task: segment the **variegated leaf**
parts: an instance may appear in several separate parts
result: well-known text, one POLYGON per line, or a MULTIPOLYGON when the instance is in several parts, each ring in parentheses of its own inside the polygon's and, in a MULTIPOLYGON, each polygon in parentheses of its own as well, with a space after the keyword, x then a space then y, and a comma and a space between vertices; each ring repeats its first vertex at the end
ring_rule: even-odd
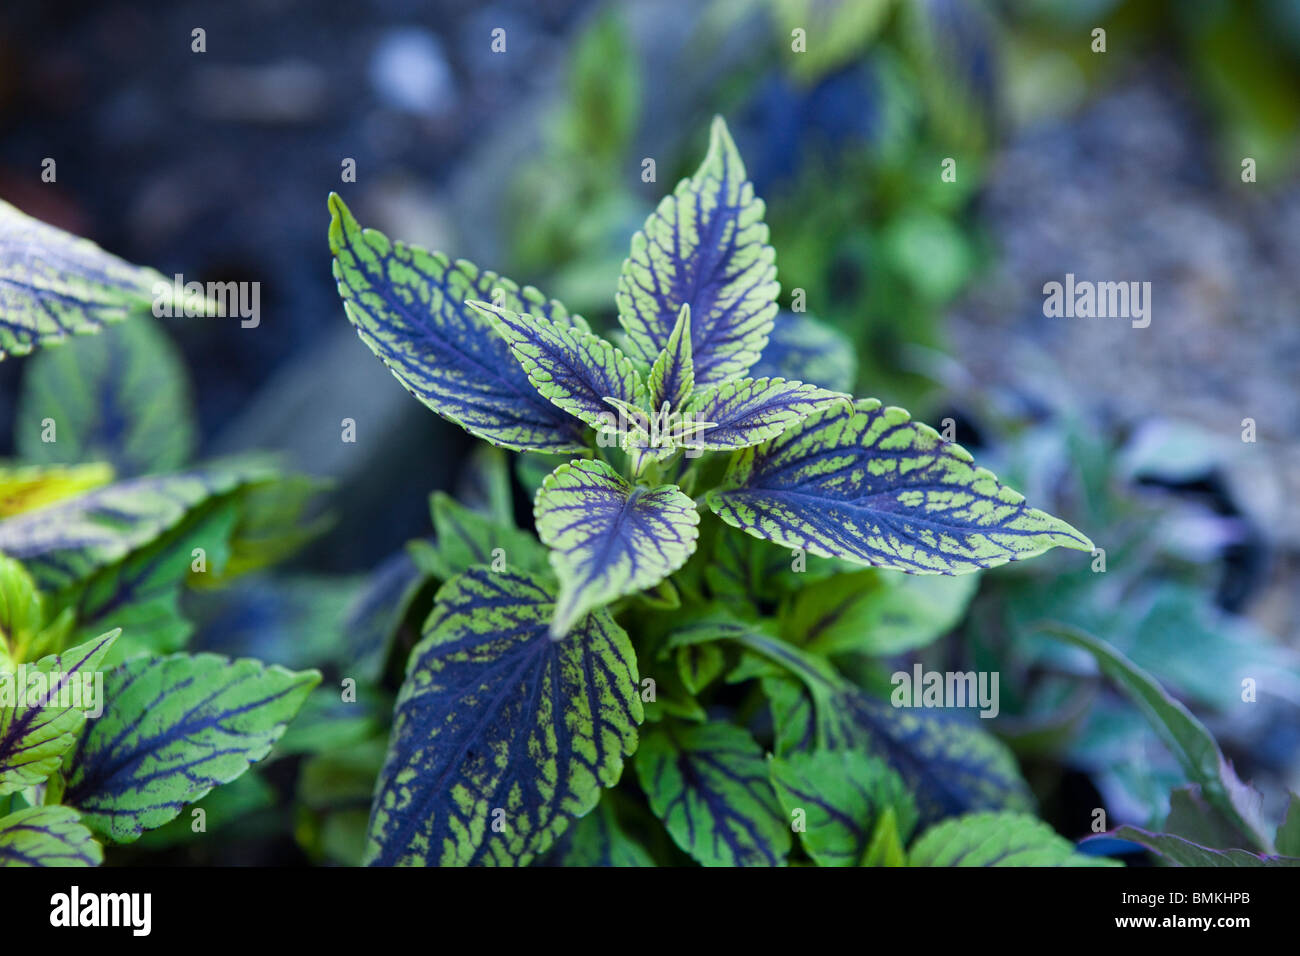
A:
POLYGON ((791 832, 769 780, 763 751, 744 728, 722 723, 709 723, 695 726, 666 724, 645 735, 635 759, 636 774, 653 810, 678 846, 706 866, 783 866, 791 845, 791 832))
POLYGON ((471 299, 468 305, 486 317, 505 342, 537 391, 562 410, 596 428, 608 426, 614 419, 613 410, 607 399, 615 399, 635 405, 645 404, 645 386, 634 364, 615 346, 590 331, 553 323, 544 317, 520 313, 471 299))
POLYGON ((768 766, 775 789, 788 818, 803 810, 805 826, 800 833, 800 841, 809 855, 821 866, 857 866, 861 864, 878 823, 885 813, 892 810, 895 829, 903 842, 909 837, 918 817, 915 804, 900 776, 883 761, 854 750, 819 750, 808 752, 797 752, 771 759, 768 766))
POLYGON ((161 826, 212 789, 243 774, 249 766, 265 757, 320 679, 319 672, 295 672, 249 659, 232 661, 211 654, 135 658, 114 669, 104 679, 105 713, 87 725, 65 768, 67 784, 63 802, 80 810, 89 829, 116 842, 132 842, 145 830, 161 826))
POLYGON ((76 619, 75 637, 83 639, 114 624, 124 631, 105 663, 109 668, 138 653, 165 654, 182 650, 194 628, 181 609, 181 590, 193 572, 195 549, 201 549, 206 574, 220 575, 229 554, 228 541, 238 515, 236 501, 229 497, 199 506, 178 526, 130 554, 126 558, 94 574, 85 583, 63 590, 48 603, 55 612, 70 607, 76 619))
POLYGON ((635 655, 625 632, 602 610, 585 617, 566 641, 550 639, 554 595, 539 577, 515 570, 496 572, 478 566, 447 583, 440 590, 420 644, 414 649, 396 708, 388 758, 380 777, 372 812, 366 859, 376 865, 525 865, 548 849, 573 819, 594 808, 603 788, 618 783, 624 760, 637 746, 637 727, 643 719, 635 655))
POLYGON ((702 166, 663 200, 632 239, 631 251, 620 276, 616 302, 633 356, 649 364, 666 348, 683 304, 690 307, 692 350, 695 380, 702 387, 745 374, 761 356, 773 323, 778 291, 774 253, 769 243, 763 202, 757 198, 723 120, 718 116, 712 126, 710 147, 702 166))
POLYGON ((266 464, 236 463, 215 465, 179 474, 138 478, 110 485, 36 511, 28 512, 0 521, 0 551, 22 561, 39 587, 51 593, 80 582, 177 527, 202 504, 276 477, 276 471, 266 464))
POLYGON ((696 446, 706 450, 733 450, 757 444, 780 435, 815 412, 829 409, 838 404, 849 406, 852 400, 846 395, 833 393, 812 385, 776 378, 764 379, 739 379, 712 386, 696 394, 682 414, 687 419, 714 423, 691 440, 696 446))
POLYGON ((982 812, 970 814, 936 824, 921 835, 909 851, 909 866, 944 867, 1060 867, 1064 866, 1109 867, 1122 865, 1116 861, 1077 853, 1073 844, 1056 833, 1049 825, 1027 814, 982 812))
MULTIPOLYGON (((89 712, 93 712, 105 702, 96 699, 94 676, 121 631, 113 630, 61 654, 49 656, 25 665, 27 677, 36 672, 45 676, 40 701, 27 700, 21 705, 15 697, 5 700, 4 684, 15 679, 0 669, 0 796, 40 784, 59 767, 65 752, 71 748, 89 712)), ((30 693, 29 686, 15 687, 10 682, 9 691, 30 693)))
POLYGON ((42 508, 112 482, 114 476, 112 467, 104 462, 83 465, 42 467, 38 466, 0 467, 0 520, 42 508))
POLYGON ((912 421, 905 411, 864 398, 847 407, 819 413, 779 437, 736 454, 721 485, 706 496, 709 506, 729 524, 756 536, 815 554, 917 573, 962 573, 1038 555, 1055 546, 1091 551, 1093 543, 1066 522, 1028 506, 1021 494, 1001 484, 990 471, 976 466, 967 450, 943 439, 932 428, 912 421))
POLYGON ((81 867, 98 866, 103 860, 103 849, 94 840, 90 831, 81 823, 78 811, 68 806, 51 805, 23 808, 0 818, 0 867, 81 867))
POLYGON ((178 348, 152 316, 141 316, 92 338, 76 339, 34 356, 25 368, 18 418, 24 425, 16 430, 15 441, 21 458, 36 464, 74 464, 98 461, 110 463, 121 478, 182 468, 193 454, 196 438, 189 379, 178 348), (45 441, 40 423, 52 418, 57 428, 56 441, 45 441))
POLYGON ((663 350, 655 360, 649 375, 649 405, 652 410, 677 409, 683 407, 695 389, 695 377, 692 351, 690 305, 685 303, 681 308, 672 332, 663 350))
POLYGON ((148 313, 156 298, 155 285, 159 286, 162 302, 173 303, 172 284, 154 270, 131 265, 90 242, 28 216, 11 205, 0 200, 0 357, 27 354, 38 346, 65 340, 69 335, 99 332, 105 324, 120 321, 133 314, 148 313))
POLYGON ((772 708, 779 756, 812 749, 853 750, 879 757, 901 775, 913 795, 923 824, 961 813, 984 809, 1029 810, 1033 800, 1009 750, 997 739, 948 711, 898 707, 870 696, 840 677, 825 661, 765 632, 757 625, 717 613, 696 624, 689 624, 673 635, 668 643, 680 646, 702 640, 731 640, 792 674, 802 685, 779 673, 762 676, 763 689, 772 708))
POLYGON ((412 395, 439 414, 493 444, 516 450, 571 452, 584 449, 583 424, 540 395, 487 318, 464 303, 470 299, 490 301, 519 312, 540 316, 559 326, 586 329, 586 323, 530 287, 519 289, 512 281, 462 260, 451 262, 446 256, 390 239, 374 229, 362 229, 340 197, 331 194, 330 242, 334 257, 334 275, 349 318, 361 338, 412 395))
POLYGON ((749 373, 753 378, 776 377, 812 383, 832 391, 852 392, 857 374, 856 352, 852 342, 839 331, 805 314, 782 311, 777 315, 768 341, 759 360, 749 373))
POLYGON ((586 460, 559 466, 544 482, 536 498, 534 513, 538 536, 551 550, 551 560, 561 583, 551 630, 554 637, 562 637, 586 612, 629 594, 652 587, 682 566, 696 547, 699 517, 693 501, 672 484, 650 488, 633 485, 602 461, 586 460))

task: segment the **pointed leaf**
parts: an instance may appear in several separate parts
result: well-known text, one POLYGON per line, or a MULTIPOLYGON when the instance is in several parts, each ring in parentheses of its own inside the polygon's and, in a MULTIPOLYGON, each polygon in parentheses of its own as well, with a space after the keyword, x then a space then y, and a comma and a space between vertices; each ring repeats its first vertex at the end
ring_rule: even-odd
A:
POLYGON ((1262 796, 1240 780, 1208 730, 1184 705, 1167 694, 1153 677, 1106 643, 1079 630, 1061 625, 1046 627, 1048 633, 1086 651, 1093 656, 1101 672, 1118 686, 1139 710, 1194 783, 1199 784, 1204 798, 1226 815, 1231 823, 1256 841, 1259 847, 1272 851, 1272 836, 1262 818, 1262 796))
POLYGON ((217 465, 173 475, 136 478, 101 488, 55 505, 0 521, 0 551, 22 561, 40 588, 51 593, 84 580, 179 525, 199 506, 277 476, 273 469, 256 463, 236 463, 228 465, 217 465))
POLYGON ((91 830, 116 842, 132 842, 145 830, 163 825, 214 787, 243 775, 251 764, 264 758, 320 679, 318 672, 294 672, 248 659, 232 661, 210 654, 131 659, 113 670, 104 679, 105 714, 88 724, 64 771, 68 782, 63 803, 81 810, 83 821, 91 830))
POLYGON ((1069 866, 1104 867, 1120 865, 1117 861, 1075 853, 1074 845, 1056 833, 1051 827, 1031 816, 1014 813, 975 813, 939 823, 922 834, 911 848, 908 865, 935 867, 1056 867, 1069 866))
POLYGON ((707 450, 733 450, 757 444, 780 435, 815 412, 829 410, 838 404, 849 405, 849 396, 829 392, 812 385, 777 378, 773 379, 738 379, 713 386, 696 394, 683 413, 687 417, 715 424, 693 440, 697 446, 707 450))
POLYGON ((377 865, 525 865, 548 849, 571 821, 594 808, 603 789, 618 782, 625 758, 636 748, 637 728, 643 718, 635 656, 625 632, 603 610, 585 617, 566 640, 553 641, 548 631, 555 596, 538 577, 514 570, 495 573, 479 566, 446 583, 439 592, 419 645, 412 651, 407 676, 396 707, 388 757, 375 794, 366 860, 377 865))
POLYGON ((886 806, 879 818, 860 863, 863 867, 899 867, 906 866, 906 853, 903 846, 903 838, 900 834, 896 813, 892 806, 886 806))
POLYGON ((161 282, 170 303, 172 284, 154 270, 131 265, 90 242, 28 216, 11 205, 0 200, 0 357, 27 354, 39 345, 62 341, 70 335, 92 333, 134 314, 148 313, 155 299, 154 285, 161 282))
POLYGON ((650 805, 678 846, 706 866, 783 866, 791 845, 791 832, 768 778, 766 763, 761 749, 745 729, 721 722, 692 726, 659 727, 645 736, 634 761, 639 782, 649 799, 650 805))
POLYGON ((905 842, 918 818, 917 811, 901 777, 882 761, 856 751, 820 750, 774 758, 769 763, 771 778, 788 820, 796 811, 803 810, 805 828, 799 838, 806 851, 821 866, 857 866, 864 857, 878 823, 887 810, 893 812, 895 829, 899 839, 905 842))
POLYGON ((852 749, 880 757, 902 776, 916 800, 922 824, 977 809, 1029 809, 1033 801, 1010 752, 996 738, 944 711, 895 707, 866 694, 842 678, 826 661, 767 633, 755 625, 714 615, 705 625, 674 634, 669 642, 722 639, 735 641, 786 670, 804 684, 803 689, 781 676, 764 676, 762 685, 772 707, 779 756, 803 749, 852 749))
POLYGON ((510 350, 537 392, 566 412, 597 428, 608 426, 612 417, 609 397, 636 405, 645 402, 645 387, 633 363, 617 347, 591 332, 579 328, 552 323, 544 317, 519 313, 472 300, 468 304, 489 319, 497 333, 509 344, 510 350))
POLYGON ((114 630, 70 650, 25 665, 26 684, 17 687, 16 675, 0 670, 0 796, 43 783, 59 767, 64 755, 73 745, 89 714, 105 704, 98 697, 95 676, 109 650, 121 632, 114 630), (22 706, 18 699, 31 693, 30 676, 38 672, 45 675, 45 686, 39 690, 40 700, 26 699, 22 706))
POLYGON ((103 858, 102 848, 93 840, 91 832, 82 824, 76 810, 66 806, 51 805, 24 808, 0 818, 0 867, 75 867, 100 865, 103 858))
POLYGON ((561 584, 552 634, 561 637, 587 611, 629 594, 652 587, 684 565, 694 549, 698 534, 699 515, 691 499, 672 484, 655 487, 634 486, 602 461, 588 460, 561 465, 544 482, 534 505, 537 534, 551 550, 551 560, 561 584))
POLYGON ((764 205, 756 196, 722 118, 714 119, 708 154, 693 178, 681 181, 672 195, 665 198, 632 240, 631 251, 620 276, 617 297, 620 321, 626 331, 633 357, 650 364, 667 345, 682 306, 689 305, 695 382, 702 387, 747 373, 763 351, 778 308, 775 255, 768 241, 768 228, 763 221, 764 205))
POLYGON ((657 410, 666 405, 671 409, 682 408, 695 389, 695 377, 692 351, 690 305, 685 303, 681 308, 669 339, 663 350, 655 360, 649 376, 649 407, 657 410))
POLYGON ((540 395, 487 319, 464 303, 470 299, 498 302, 508 308, 544 317, 557 325, 586 329, 585 322, 528 286, 522 290, 509 280, 468 263, 387 238, 374 229, 362 229, 341 199, 332 193, 330 237, 334 275, 349 318, 361 338, 410 393, 434 411, 493 444, 512 449, 557 452, 581 451, 585 446, 582 424, 540 395))
POLYGON ((76 339, 35 356, 25 368, 17 420, 26 424, 16 431, 15 439, 21 459, 37 464, 75 464, 96 461, 109 462, 121 478, 182 468, 190 459, 197 439, 188 376, 178 349, 151 316, 142 316, 93 338, 76 339), (57 441, 42 441, 42 424, 47 418, 55 422, 57 441))
POLYGON ((753 535, 816 554, 918 573, 960 573, 1030 557, 1057 546, 1091 551, 1092 542, 1061 520, 1027 506, 1022 495, 1000 484, 992 473, 975 466, 968 451, 943 439, 930 427, 912 422, 906 412, 866 398, 855 403, 853 412, 843 407, 820 413, 779 437, 737 453, 721 486, 707 494, 708 505, 728 523, 753 535))
POLYGON ((1125 824, 1106 834, 1088 838, 1094 840, 1104 838, 1118 838, 1138 844, 1175 866, 1209 867, 1300 867, 1300 858, 1291 856, 1261 855, 1240 848, 1217 849, 1202 846, 1172 833, 1155 833, 1125 824))
POLYGON ((891 655, 922 647, 948 633, 962 619, 978 585, 978 575, 937 576, 899 575, 871 568, 811 583, 797 593, 781 614, 781 633, 787 640, 826 655, 853 652, 875 655, 891 655))
POLYGON ((782 378, 811 383, 834 392, 852 392, 857 374, 856 352, 853 343, 839 331, 807 315, 781 311, 777 316, 768 342, 759 360, 748 374, 755 378, 782 378))

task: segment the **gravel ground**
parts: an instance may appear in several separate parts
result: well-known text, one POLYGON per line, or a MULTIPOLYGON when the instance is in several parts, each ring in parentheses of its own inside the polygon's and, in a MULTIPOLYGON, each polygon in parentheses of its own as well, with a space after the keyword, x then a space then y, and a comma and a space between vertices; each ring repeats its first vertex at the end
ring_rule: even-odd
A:
POLYGON ((983 209, 997 253, 997 265, 961 302, 950 320, 951 351, 978 382, 1010 382, 1030 392, 1051 392, 1124 427, 1157 421, 1201 428, 1230 481, 1237 502, 1277 543, 1294 550, 1300 543, 1300 445, 1294 436, 1300 427, 1300 325, 1296 313, 1300 285, 1294 250, 1300 247, 1300 189, 1294 182, 1270 183, 1266 169, 1255 184, 1222 181, 1211 172, 1210 141, 1174 77, 1156 76, 1115 89, 1077 115, 1027 130, 1009 143, 992 170, 983 209), (1123 318, 1045 317, 1043 285, 1064 279, 1069 272, 1078 280, 1151 282, 1151 325, 1139 329, 1123 318), (1243 443, 1241 421, 1249 416, 1257 423, 1258 443, 1243 443))

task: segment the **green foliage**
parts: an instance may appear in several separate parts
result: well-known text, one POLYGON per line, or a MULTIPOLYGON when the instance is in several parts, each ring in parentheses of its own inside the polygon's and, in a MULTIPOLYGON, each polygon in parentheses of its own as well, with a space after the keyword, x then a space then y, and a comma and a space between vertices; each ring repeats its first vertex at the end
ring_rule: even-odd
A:
MULTIPOLYGON (((323 527, 315 508, 319 482, 284 474, 271 462, 246 459, 194 465, 195 426, 188 376, 165 332, 148 314, 151 303, 211 312, 208 301, 174 303, 172 284, 0 203, 0 352, 13 355, 126 320, 100 337, 79 339, 37 356, 24 374, 16 441, 20 462, 0 468, 0 802, 0 866, 94 866, 104 859, 103 843, 128 843, 170 822, 198 800, 216 813, 228 796, 205 800, 212 788, 243 779, 228 803, 249 810, 266 805, 267 785, 245 772, 268 756, 321 674, 183 650, 196 630, 186 598, 198 588, 214 591, 237 577, 284 558, 323 527)), ((178 819, 152 847, 199 840, 205 829, 178 819)))
POLYGON ((474 568, 451 580, 440 591, 420 644, 412 651, 408 673, 397 703, 392 740, 375 799, 366 854, 369 862, 412 865, 491 863, 524 865, 549 849, 573 818, 595 807, 602 787, 617 783, 625 757, 635 750, 642 713, 634 654, 625 632, 602 611, 586 616, 566 641, 552 640, 550 628, 554 595, 540 578, 520 572, 474 568))
POLYGON ((135 658, 110 671, 104 680, 105 714, 88 726, 66 763, 64 802, 80 811, 83 822, 96 833, 115 842, 131 842, 145 830, 163 825, 218 785, 232 781, 268 754, 321 676, 314 672, 297 673, 251 660, 230 661, 212 654, 135 658))
POLYGON ((18 810, 0 818, 0 867, 15 866, 66 867, 95 866, 103 860, 102 848, 94 840, 91 833, 80 821, 77 811, 69 807, 54 805, 30 807, 18 810))
POLYGON ((28 216, 0 200, 0 314, 5 318, 0 328, 0 355, 26 355, 38 346, 59 342, 71 335, 90 334, 132 315, 146 314, 160 297, 154 292, 155 283, 166 290, 160 302, 171 304, 173 286, 154 270, 130 265, 93 244, 28 216))
POLYGON ((75 464, 100 461, 109 463, 120 478, 180 469, 189 461, 196 442, 188 379, 177 350, 154 319, 141 315, 93 339, 77 339, 34 356, 25 372, 18 420, 27 424, 16 435, 19 456, 34 464, 75 464), (44 441, 36 425, 48 419, 55 422, 57 441, 44 441))
POLYGON ((1050 827, 1030 816, 1006 813, 979 813, 956 818, 933 826, 920 836, 910 850, 909 866, 983 867, 1032 866, 1043 867, 1066 866, 1115 866, 1115 861, 1077 854, 1073 845, 1056 834, 1050 827))
POLYGON ((679 847, 706 866, 773 866, 783 864, 791 844, 791 830, 783 817, 768 775, 762 749, 743 728, 719 722, 693 726, 663 725, 645 736, 636 755, 637 777, 653 809, 679 847))
MULTIPOLYGON (((954 627, 974 592, 974 577, 952 577, 1063 547, 1090 550, 1089 540, 1060 519, 1034 509, 959 448, 902 411, 838 392, 853 376, 840 338, 808 317, 778 315, 775 260, 763 209, 725 124, 718 118, 702 165, 650 214, 621 270, 616 301, 622 333, 607 339, 555 301, 470 265, 363 230, 336 195, 330 237, 344 310, 362 338, 417 399, 491 444, 527 453, 516 469, 534 498, 535 539, 515 524, 500 453, 492 457, 473 505, 435 496, 433 539, 411 543, 412 570, 386 571, 374 594, 400 597, 406 619, 423 613, 433 582, 441 582, 405 672, 370 817, 363 859, 377 865, 675 864, 690 859, 705 865, 902 865, 917 828, 979 810, 1028 811, 1033 801, 1009 751, 981 728, 947 713, 901 709, 877 697, 855 661, 924 647, 954 627), (639 787, 621 778, 631 756, 639 787), (944 577, 895 580, 898 570, 944 577)), ((366 642, 393 648, 400 620, 370 615, 380 626, 366 642)), ((313 812, 315 853, 331 820, 352 833, 356 820, 313 812)), ((325 798, 329 785, 313 780, 308 802, 325 798)))

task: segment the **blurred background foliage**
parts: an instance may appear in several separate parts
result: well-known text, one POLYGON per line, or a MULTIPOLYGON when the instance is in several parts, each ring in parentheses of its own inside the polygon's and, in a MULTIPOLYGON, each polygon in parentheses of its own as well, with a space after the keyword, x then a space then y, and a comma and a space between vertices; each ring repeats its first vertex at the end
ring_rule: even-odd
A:
MULTIPOLYGON (((839 336, 842 376, 856 368, 856 392, 903 406, 954 436, 1033 501, 1084 529, 1105 551, 1105 570, 1067 553, 986 574, 944 627, 919 620, 899 656, 858 662, 869 683, 916 658, 935 668, 1000 670, 1003 713, 993 728, 1017 751, 1047 820, 1068 837, 1085 836, 1099 805, 1117 822, 1160 826, 1182 773, 1139 714, 1076 654, 1040 636, 1041 620, 1067 621, 1103 637, 1151 672, 1208 724, 1274 816, 1300 781, 1300 471, 1296 249, 1300 248, 1300 6, 1288 0, 676 0, 489 2, 242 0, 147 7, 120 2, 19 3, 0 10, 0 196, 131 259, 194 278, 263 282, 263 325, 245 332, 195 319, 129 325, 0 371, 0 447, 13 457, 3 492, 22 511, 33 466, 73 488, 135 474, 267 447, 293 472, 262 512, 294 511, 304 531, 273 557, 295 556, 278 574, 242 577, 220 592, 188 588, 182 606, 197 628, 190 646, 326 669, 324 687, 266 765, 208 798, 210 833, 200 838, 176 822, 121 853, 163 861, 355 861, 401 661, 437 579, 404 551, 407 539, 432 539, 426 496, 439 488, 486 510, 504 464, 470 456, 471 441, 412 402, 357 342, 335 297, 325 242, 325 193, 340 187, 366 223, 534 284, 607 329, 613 324, 613 288, 631 234, 701 152, 711 114, 725 114, 768 212, 786 309, 806 307, 806 335, 839 336), (1153 324, 1044 318, 1041 285, 1064 277, 1153 282, 1153 324), (53 401, 101 438, 49 457, 31 410, 53 401), (151 421, 171 424, 146 463, 117 429, 151 421), (334 687, 352 677, 364 706, 339 705, 334 687), (332 524, 307 516, 324 479, 332 524), (42 157, 59 159, 58 183, 39 182, 42 157), (490 30, 507 29, 508 54, 488 52, 490 30), (207 28, 208 53, 190 53, 192 27, 207 28), (342 158, 357 159, 357 183, 339 185, 342 158), (357 444, 339 442, 341 419, 357 421, 357 444), (1256 421, 1258 442, 1241 441, 1244 418, 1256 421), (1256 681, 1258 700, 1242 701, 1242 679, 1256 681), (1253 159, 1258 181, 1242 182, 1243 159, 1253 159)), ((515 513, 527 519, 526 491, 515 486, 515 513)))

